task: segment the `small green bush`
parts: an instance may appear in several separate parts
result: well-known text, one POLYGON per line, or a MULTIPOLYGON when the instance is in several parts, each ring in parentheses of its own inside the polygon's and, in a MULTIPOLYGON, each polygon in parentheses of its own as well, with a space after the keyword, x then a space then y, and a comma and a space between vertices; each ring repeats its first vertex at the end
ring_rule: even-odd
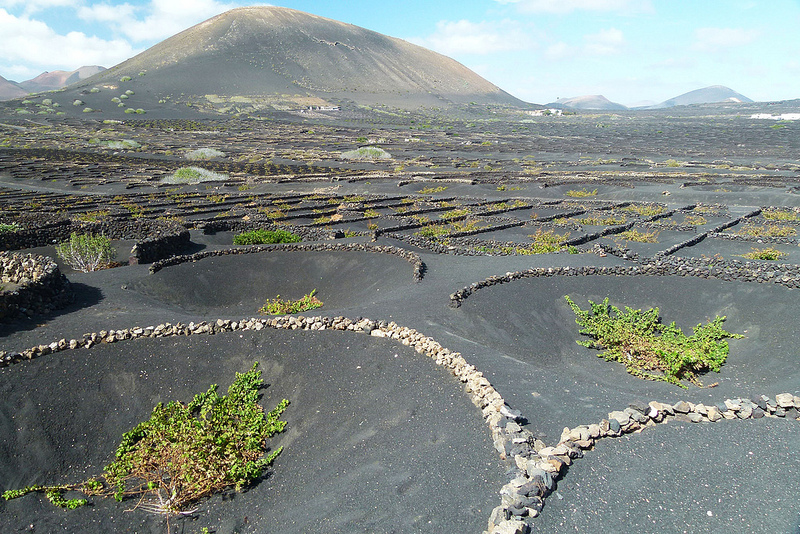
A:
POLYGON ((185 154, 185 159, 194 161, 199 160, 206 160, 225 156, 224 152, 211 148, 202 148, 193 150, 185 154))
POLYGON ((173 174, 164 179, 165 183, 178 184, 195 184, 208 181, 221 181, 227 179, 227 176, 222 174, 217 173, 198 167, 182 167, 173 174))
POLYGON ((589 191, 585 188, 579 190, 568 190, 565 194, 570 197, 577 198, 591 197, 597 195, 598 190, 596 189, 589 191))
POLYGON ((610 305, 608 296, 600 304, 590 301, 590 310, 583 310, 568 297, 564 297, 576 316, 576 322, 581 328, 580 333, 592 338, 588 340, 578 340, 577 343, 588 348, 605 349, 599 356, 624 364, 628 373, 641 378, 668 382, 686 388, 680 381, 685 380, 700 386, 695 373, 709 371, 719 372, 727 357, 729 348, 725 338, 740 338, 744 336, 725 331, 721 326, 726 317, 718 317, 706 324, 697 324, 691 336, 686 336, 674 322, 667 325, 661 322, 658 307, 644 311, 626 307, 624 312, 617 307, 610 305))
POLYGON ((777 261, 787 256, 788 254, 773 247, 769 247, 765 248, 752 248, 751 252, 743 254, 742 257, 752 260, 777 261))
POLYGON ((324 303, 315 296, 316 290, 316 289, 296 300, 284 300, 278 295, 273 299, 268 300, 263 307, 259 309, 259 313, 271 315, 281 315, 299 313, 322 307, 324 303))
POLYGON ((15 222, 11 223, 0 223, 0 234, 10 233, 14 233, 20 230, 21 228, 18 223, 15 222))
POLYGON ((384 150, 378 147, 363 147, 342 153, 341 157, 344 159, 357 160, 374 160, 391 159, 392 156, 384 150))
POLYGON ((69 240, 61 243, 55 247, 59 257, 75 270, 83 272, 90 272, 106 268, 112 263, 115 254, 108 237, 83 234, 72 232, 69 240))
POLYGON ((42 492, 54 505, 72 509, 87 503, 85 499, 63 499, 63 491, 74 491, 116 499, 135 498, 138 502, 135 507, 148 512, 166 515, 186 513, 185 508, 198 500, 230 487, 238 490, 256 481, 282 450, 281 446, 268 454, 266 440, 285 429, 286 422, 279 419, 290 403, 285 398, 267 414, 258 403, 259 389, 264 385, 256 362, 249 372, 236 374, 236 378, 224 396, 217 395, 217 385, 213 385, 204 393, 197 394, 188 405, 177 401, 157 405, 148 419, 124 434, 115 454, 115 461, 106 467, 102 476, 79 484, 55 486, 31 486, 18 490, 8 490, 2 494, 7 501, 32 492, 42 492))
POLYGON ((249 231, 234 236, 233 243, 237 245, 271 244, 300 242, 302 240, 300 236, 285 230, 273 230, 258 229, 249 231))

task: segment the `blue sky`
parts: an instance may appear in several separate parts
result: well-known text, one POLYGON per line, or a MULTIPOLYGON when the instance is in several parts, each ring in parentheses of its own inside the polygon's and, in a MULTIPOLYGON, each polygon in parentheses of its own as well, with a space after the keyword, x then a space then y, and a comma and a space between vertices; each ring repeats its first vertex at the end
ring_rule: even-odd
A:
MULTIPOLYGON (((762 101, 800 98, 800 0, 473 0, 441 1, 285 0, 271 3, 336 19, 419 44, 454 58, 522 100, 543 104, 560 98, 599 93, 613 101, 631 105, 647 101, 658 102, 708 85, 725 85, 753 99, 762 101)), ((260 2, 204 0, 0 0, 0 75, 19 82, 51 70, 72 70, 83 65, 113 66, 175 33, 233 7, 264 4, 260 2)))

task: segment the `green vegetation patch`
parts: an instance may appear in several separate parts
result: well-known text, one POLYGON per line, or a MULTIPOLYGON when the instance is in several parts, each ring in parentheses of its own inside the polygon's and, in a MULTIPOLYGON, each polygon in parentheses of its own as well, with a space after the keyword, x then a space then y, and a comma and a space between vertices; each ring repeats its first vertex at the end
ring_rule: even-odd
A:
POLYGON ((184 155, 185 159, 194 161, 201 160, 208 160, 214 158, 220 158, 225 156, 225 153, 219 150, 211 148, 200 148, 188 152, 184 155))
POLYGON ((316 289, 305 295, 301 299, 291 300, 281 299, 279 294, 273 299, 268 300, 263 307, 259 309, 259 313, 270 315, 281 315, 299 313, 319 308, 323 306, 323 302, 315 296, 316 289))
POLYGON ((763 226, 752 224, 747 224, 737 232, 737 235, 756 237, 787 237, 797 235, 797 231, 794 227, 787 225, 769 225, 763 226))
POLYGON ((90 272, 106 268, 112 265, 115 255, 110 239, 102 235, 97 236, 72 232, 69 240, 56 245, 56 251, 59 257, 72 268, 81 272, 90 272))
POLYGON ((343 159, 356 160, 382 160, 391 159, 392 157, 388 152, 378 147, 363 147, 342 153, 341 156, 343 159))
POLYGON ((658 231, 648 232, 641 232, 635 229, 631 229, 615 235, 615 241, 621 241, 645 243, 657 243, 658 231))
POLYGON ((787 253, 779 250, 773 247, 769 247, 765 248, 752 248, 751 252, 746 253, 741 256, 745 258, 755 260, 776 261, 787 256, 787 253))
POLYGON ((597 195, 598 190, 596 189, 590 191, 585 188, 578 190, 568 190, 565 194, 570 197, 577 198, 592 197, 597 195))
POLYGON ((31 486, 18 490, 7 490, 2 496, 7 500, 33 492, 44 493, 55 506, 74 508, 87 504, 86 499, 63 499, 63 492, 78 491, 88 495, 113 497, 119 501, 130 498, 138 500, 136 507, 148 512, 167 515, 191 513, 186 509, 198 500, 231 487, 238 490, 256 481, 283 449, 279 448, 267 454, 266 440, 285 429, 286 422, 279 419, 290 403, 285 399, 267 414, 258 403, 259 389, 264 385, 256 362, 250 371, 236 374, 236 378, 224 396, 218 396, 217 385, 213 385, 204 393, 197 394, 188 405, 177 401, 157 405, 148 419, 124 434, 115 454, 115 460, 104 469, 103 475, 78 484, 55 486, 31 486))
POLYGON ((198 167, 182 167, 177 170, 171 175, 163 179, 164 183, 177 184, 196 184, 209 181, 223 181, 228 178, 226 175, 217 173, 198 167))
POLYGON ((285 243, 293 243, 301 241, 301 237, 291 232, 284 230, 273 230, 258 229, 249 231, 234 236, 233 243, 237 245, 272 244, 285 243))
POLYGON ((15 222, 11 223, 0 223, 0 234, 10 233, 14 233, 18 232, 21 228, 18 223, 15 222))
POLYGON ((604 350, 599 356, 609 361, 616 361, 624 364, 628 373, 644 379, 663 381, 686 388, 680 381, 685 381, 702 386, 696 378, 697 373, 710 371, 719 372, 727 357, 729 348, 726 338, 740 338, 744 336, 726 331, 721 327, 725 317, 718 316, 704 325, 700 324, 693 328, 692 336, 686 336, 675 323, 665 324, 661 322, 658 308, 652 308, 646 311, 626 307, 624 312, 617 307, 609 304, 608 296, 600 303, 589 301, 590 309, 584 311, 568 297, 564 297, 576 316, 576 323, 581 327, 580 333, 591 339, 576 341, 582 346, 604 350))
POLYGON ((769 220, 786 221, 796 221, 800 220, 800 215, 798 212, 790 210, 772 209, 764 209, 761 214, 764 218, 769 220))

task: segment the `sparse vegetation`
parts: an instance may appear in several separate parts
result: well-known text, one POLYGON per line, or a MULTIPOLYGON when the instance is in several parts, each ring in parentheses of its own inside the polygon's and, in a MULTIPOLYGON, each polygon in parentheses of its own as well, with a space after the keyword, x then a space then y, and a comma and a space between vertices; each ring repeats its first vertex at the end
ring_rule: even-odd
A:
POLYGON ((246 232, 234 236, 233 243, 237 245, 269 244, 288 243, 301 242, 301 237, 291 232, 284 230, 273 230, 258 229, 246 232))
POLYGON ((642 205, 632 204, 621 209, 630 211, 636 214, 641 217, 651 217, 662 214, 666 211, 666 207, 659 205, 642 205))
POLYGON ((592 197, 597 195, 598 190, 596 189, 589 191, 585 188, 578 190, 568 190, 565 194, 567 196, 575 198, 592 197))
POLYGON ((697 379, 696 374, 708 371, 719 372, 727 357, 729 348, 726 338, 740 338, 744 336, 726 331, 721 327, 725 317, 718 316, 711 322, 694 327, 692 336, 687 336, 674 323, 662 324, 657 307, 644 311, 626 307, 624 312, 617 307, 609 304, 608 296, 600 303, 589 301, 590 309, 584 311, 568 297, 564 297, 576 316, 576 322, 581 328, 580 333, 591 339, 576 341, 582 346, 604 350, 599 356, 609 361, 616 361, 624 364, 628 373, 641 378, 668 382, 686 388, 680 381, 688 381, 696 385, 701 385, 697 379))
POLYGON ((753 224, 747 224, 737 232, 737 235, 756 237, 787 237, 797 235, 797 231, 794 227, 787 225, 773 225, 761 226, 753 224))
POLYGON ((164 182, 172 184, 196 184, 209 181, 222 181, 227 179, 226 175, 221 174, 198 167, 182 167, 169 176, 163 179, 164 182))
POLYGON ((383 149, 378 147, 363 147, 342 153, 341 156, 343 159, 354 160, 380 160, 391 159, 391 155, 383 149))
POLYGON ((18 232, 21 228, 19 224, 15 222, 10 223, 0 223, 0 234, 13 233, 18 232))
POLYGON ((273 299, 268 300, 263 307, 259 309, 259 313, 271 315, 280 315, 300 313, 319 308, 323 306, 323 302, 316 297, 316 288, 299 299, 293 300, 287 300, 281 299, 280 294, 273 299))
POLYGON ((218 396, 217 385, 212 385, 206 392, 196 395, 188 405, 177 401, 155 407, 150 418, 125 433, 115 455, 115 461, 106 467, 102 476, 75 485, 45 486, 36 485, 18 490, 7 490, 2 496, 7 500, 21 497, 32 492, 44 493, 54 505, 72 509, 87 504, 86 499, 63 499, 63 492, 78 491, 90 496, 113 497, 119 501, 129 498, 138 499, 135 508, 148 512, 166 515, 189 513, 187 508, 198 500, 230 487, 239 490, 256 481, 282 451, 280 447, 268 454, 266 440, 285 429, 286 422, 279 419, 290 403, 285 399, 266 414, 257 401, 263 382, 256 362, 249 372, 237 374, 226 395, 218 396))
POLYGON ((215 158, 220 158, 225 156, 225 153, 219 150, 211 148, 200 148, 187 152, 184 156, 185 159, 193 161, 202 160, 207 160, 215 158))
POLYGON ((772 209, 764 209, 761 214, 764 218, 768 220, 785 221, 787 222, 792 221, 796 221, 800 220, 800 214, 797 212, 792 210, 772 209))
POLYGON ((646 232, 641 232, 635 229, 629 229, 618 234, 613 238, 617 241, 623 241, 643 243, 658 243, 658 231, 646 232))
POLYGON ((419 194, 430 194, 439 193, 444 191, 449 187, 447 186, 432 186, 430 187, 424 188, 419 191, 419 194))
POLYGON ((685 216, 684 220, 684 224, 694 226, 701 226, 707 224, 708 222, 706 218, 700 215, 692 215, 690 214, 685 216))
POLYGON ((85 234, 80 234, 73 232, 69 240, 56 245, 56 251, 59 257, 75 270, 83 272, 90 272, 106 268, 112 264, 115 254, 108 237, 85 234))
POLYGON ((743 254, 742 257, 752 260, 756 260, 777 261, 787 256, 787 253, 779 250, 773 247, 769 247, 765 248, 752 248, 751 252, 743 254))

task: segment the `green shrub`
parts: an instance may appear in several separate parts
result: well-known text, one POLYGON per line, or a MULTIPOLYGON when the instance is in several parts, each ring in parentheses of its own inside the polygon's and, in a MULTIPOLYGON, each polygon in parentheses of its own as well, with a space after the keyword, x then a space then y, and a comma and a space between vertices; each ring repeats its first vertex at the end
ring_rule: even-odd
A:
POLYGON ((745 258, 755 260, 776 261, 787 256, 787 253, 779 250, 773 247, 769 247, 765 248, 752 248, 751 252, 746 253, 741 256, 745 258))
POLYGON ((645 243, 657 243, 659 231, 647 232, 641 232, 635 229, 631 229, 617 234, 614 238, 615 241, 623 241, 645 243))
POLYGON ((86 504, 86 499, 63 499, 64 491, 80 491, 88 495, 113 496, 120 501, 126 498, 138 499, 136 507, 149 512, 167 515, 185 513, 186 508, 198 500, 230 487, 238 490, 256 481, 281 451, 280 447, 265 456, 267 451, 266 440, 285 429, 286 422, 279 419, 290 402, 285 399, 267 414, 258 403, 259 390, 263 384, 257 362, 247 373, 236 373, 236 378, 224 396, 217 395, 217 385, 213 385, 204 393, 197 394, 188 405, 175 401, 155 406, 150 418, 124 434, 115 454, 115 461, 106 467, 102 476, 79 484, 56 486, 32 486, 18 490, 7 490, 2 496, 7 500, 20 497, 31 492, 43 492, 54 505, 73 508, 86 504))
POLYGON ((800 220, 800 214, 797 212, 792 210, 772 209, 766 209, 762 211, 762 216, 766 219, 770 220, 789 221, 796 221, 800 220))
POLYGON ((268 300, 263 307, 259 309, 259 313, 271 315, 279 315, 299 313, 319 308, 323 306, 323 302, 318 299, 315 295, 317 289, 315 289, 298 300, 284 300, 278 295, 273 299, 268 300))
POLYGON ((258 229, 249 231, 234 236, 233 243, 237 245, 271 244, 284 243, 292 243, 302 241, 301 237, 295 234, 285 230, 273 230, 258 229))
POLYGON ((112 263, 115 254, 110 241, 107 237, 84 234, 73 232, 69 240, 61 243, 55 247, 59 257, 75 270, 83 272, 91 272, 108 267, 112 263))
POLYGON ((208 181, 221 181, 227 179, 227 176, 222 174, 217 173, 198 167, 182 167, 163 180, 167 183, 178 184, 195 184, 208 181))
POLYGON ((196 160, 206 160, 219 157, 224 157, 225 153, 221 151, 211 148, 200 148, 186 153, 184 157, 189 160, 195 161, 196 160))
POLYGON ((568 190, 565 194, 570 197, 576 198, 591 197, 597 195, 598 190, 596 189, 589 191, 585 188, 579 190, 568 190))
POLYGON ((342 153, 341 157, 344 159, 357 160, 374 160, 391 159, 391 155, 384 150, 378 147, 363 147, 342 153))
POLYGON ((21 228, 18 223, 15 222, 11 223, 0 223, 0 234, 10 233, 14 233, 20 230, 21 228))
POLYGON ((583 310, 568 297, 564 297, 576 316, 576 322, 581 328, 580 333, 592 338, 588 340, 578 340, 577 343, 588 348, 606 349, 599 355, 609 361, 616 361, 624 364, 628 373, 645 379, 664 381, 686 388, 680 381, 685 380, 700 386, 695 373, 709 371, 719 372, 727 357, 729 348, 725 338, 740 338, 744 336, 725 331, 721 326, 726 317, 717 316, 712 322, 695 326, 692 335, 687 337, 674 322, 666 325, 661 322, 658 307, 643 311, 626 307, 624 312, 615 306, 610 306, 608 297, 600 304, 589 301, 590 310, 583 310))

